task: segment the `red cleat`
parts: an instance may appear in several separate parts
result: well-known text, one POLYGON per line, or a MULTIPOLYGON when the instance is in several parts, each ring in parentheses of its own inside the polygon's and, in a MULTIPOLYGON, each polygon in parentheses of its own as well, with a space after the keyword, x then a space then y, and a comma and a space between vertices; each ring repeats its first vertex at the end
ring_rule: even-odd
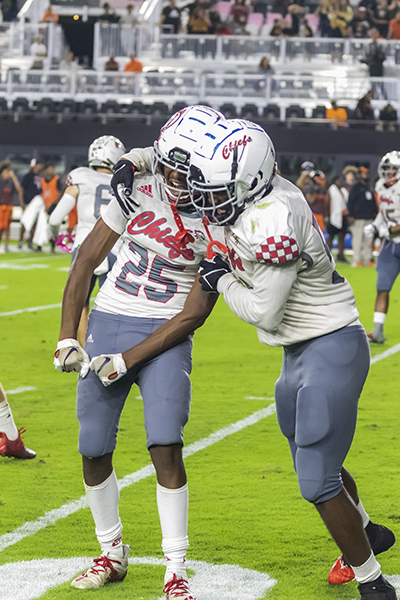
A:
POLYGON ((328 582, 331 584, 344 584, 355 579, 354 571, 351 567, 345 564, 343 560, 343 556, 340 556, 336 561, 330 571, 328 575, 328 582))
POLYGON ((20 428, 18 431, 18 438, 15 440, 9 440, 5 433, 0 432, 0 456, 7 457, 13 457, 21 459, 32 459, 36 456, 36 452, 26 447, 23 442, 21 438, 21 434, 26 432, 26 429, 20 428))

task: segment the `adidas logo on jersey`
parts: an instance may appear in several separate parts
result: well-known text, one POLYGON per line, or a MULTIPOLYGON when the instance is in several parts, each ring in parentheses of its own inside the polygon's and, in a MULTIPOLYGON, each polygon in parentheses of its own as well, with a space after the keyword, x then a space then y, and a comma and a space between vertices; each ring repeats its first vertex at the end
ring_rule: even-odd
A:
POLYGON ((153 197, 152 190, 152 185, 151 184, 147 185, 139 186, 137 189, 137 191, 141 192, 148 196, 152 198, 153 197))
POLYGON ((86 342, 87 343, 92 343, 94 342, 92 334, 90 334, 87 339, 86 342))

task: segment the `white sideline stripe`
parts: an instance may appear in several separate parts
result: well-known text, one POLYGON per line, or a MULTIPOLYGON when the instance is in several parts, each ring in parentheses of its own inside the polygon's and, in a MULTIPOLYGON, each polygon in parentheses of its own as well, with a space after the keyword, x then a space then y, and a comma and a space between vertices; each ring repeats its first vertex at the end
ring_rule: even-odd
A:
POLYGON ((26 308, 13 311, 6 312, 0 313, 0 317, 5 316, 10 316, 18 314, 20 314, 28 312, 33 312, 61 307, 63 305, 60 303, 56 303, 58 304, 47 305, 35 307, 26 308))
POLYGON ((9 390, 5 392, 8 395, 16 394, 21 393, 28 391, 33 391, 37 389, 36 387, 31 387, 27 386, 29 387, 19 387, 12 390, 9 390))
MULTIPOLYGON (((65 518, 81 509, 89 507, 85 496, 75 501, 65 504, 59 508, 47 512, 36 520, 27 522, 10 533, 0 536, 0 552, 6 548, 15 544, 24 538, 32 535, 61 519, 65 518)), ((243 419, 213 433, 207 437, 192 444, 183 449, 183 456, 187 457, 214 444, 228 436, 233 434, 273 414, 276 409, 274 403, 262 409, 243 419)), ((149 465, 119 480, 120 490, 156 473, 153 465, 149 465)))
POLYGON ((400 344, 397 344, 384 352, 371 358, 371 365, 379 361, 396 353, 400 351, 400 344))

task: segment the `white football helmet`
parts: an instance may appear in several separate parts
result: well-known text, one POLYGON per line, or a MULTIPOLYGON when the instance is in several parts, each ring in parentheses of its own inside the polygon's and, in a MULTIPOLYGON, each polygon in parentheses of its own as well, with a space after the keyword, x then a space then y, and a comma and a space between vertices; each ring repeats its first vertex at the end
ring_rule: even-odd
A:
POLYGON ((211 223, 218 225, 233 224, 248 203, 254 202, 263 197, 269 187, 276 170, 275 151, 271 140, 263 128, 252 122, 239 119, 232 119, 217 123, 212 127, 195 148, 192 154, 188 184, 192 202, 197 211, 211 223))
POLYGON ((194 147, 201 138, 214 124, 224 120, 224 116, 219 112, 207 106, 197 105, 184 108, 173 115, 161 129, 159 137, 154 143, 154 150, 152 170, 156 181, 156 185, 161 199, 165 202, 176 205, 178 210, 187 213, 193 213, 194 211, 187 188, 181 189, 167 184, 164 175, 164 168, 167 167, 186 176, 189 171, 189 160, 194 147))
POLYGON ((89 147, 88 156, 88 161, 89 167, 94 168, 96 167, 107 168, 112 172, 113 166, 126 151, 125 147, 119 139, 113 136, 105 135, 94 140, 89 147))
POLYGON ((383 156, 378 166, 378 173, 380 177, 385 179, 386 183, 393 184, 399 179, 400 175, 400 152, 396 151, 391 151, 383 156))

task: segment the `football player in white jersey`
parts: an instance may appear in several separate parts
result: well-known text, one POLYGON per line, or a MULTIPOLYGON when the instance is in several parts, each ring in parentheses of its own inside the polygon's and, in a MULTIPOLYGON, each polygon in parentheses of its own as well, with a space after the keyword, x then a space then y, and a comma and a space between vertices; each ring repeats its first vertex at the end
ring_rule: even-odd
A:
MULTIPOLYGON (((93 228, 98 218, 111 199, 111 190, 110 183, 114 165, 126 151, 125 147, 120 140, 113 136, 106 135, 95 139, 89 147, 88 156, 88 167, 79 167, 72 170, 68 175, 66 182, 67 186, 62 197, 50 217, 49 224, 53 240, 57 238, 60 226, 63 220, 73 208, 77 205, 78 221, 72 251, 71 262, 73 263, 82 242, 93 228)), ((107 273, 115 262, 115 258, 118 248, 113 248, 108 256, 94 272, 84 307, 82 313, 77 336, 79 343, 84 345, 89 309, 90 297, 98 277, 100 286, 104 283, 107 273)))
MULTIPOLYGON (((64 293, 60 338, 55 355, 55 365, 59 370, 80 372, 77 393, 77 412, 80 423, 79 450, 83 456, 84 479, 87 497, 94 519, 102 554, 87 571, 71 583, 76 588, 97 588, 109 582, 122 580, 126 576, 130 546, 122 543, 122 526, 118 511, 119 497, 118 484, 112 462, 121 412, 132 385, 137 382, 143 399, 147 444, 157 475, 157 501, 162 533, 162 546, 166 559, 164 590, 167 600, 194 600, 186 575, 185 560, 187 547, 188 487, 182 457, 183 429, 189 416, 192 336, 185 333, 178 345, 143 366, 127 371, 122 352, 144 339, 181 310, 198 272, 199 262, 205 257, 211 234, 198 218, 192 219, 193 210, 187 190, 186 178, 190 153, 198 138, 215 122, 224 119, 221 114, 207 107, 196 106, 182 110, 167 122, 155 144, 154 175, 133 175, 132 160, 138 156, 129 154, 116 167, 117 193, 82 244, 69 276, 64 293), (113 268, 99 292, 89 319, 85 351, 76 340, 79 319, 94 269, 102 262, 121 236, 122 245, 113 268), (90 358, 92 370, 87 371, 90 358)), ((203 322, 216 302, 216 295, 205 294, 197 284, 195 298, 199 326, 203 322)), ((151 159, 154 151, 141 151, 151 159)))
MULTIPOLYGON (((214 259, 202 261, 200 269, 202 289, 221 293, 233 312, 243 320, 257 327, 259 341, 284 348, 282 372, 276 384, 275 395, 279 425, 289 443, 302 496, 316 507, 326 526, 354 572, 362 600, 396 600, 395 590, 382 576, 380 568, 363 527, 369 520, 364 510, 358 510, 351 496, 351 485, 346 489, 348 473, 343 470, 343 463, 351 445, 356 424, 358 402, 369 368, 369 351, 366 333, 359 321, 353 293, 349 283, 336 272, 334 261, 314 217, 303 196, 295 186, 275 173, 275 150, 264 129, 253 123, 236 119, 215 125, 191 153, 189 188, 194 206, 211 223, 224 227, 229 259, 229 264, 218 255, 214 259)), ((371 528, 379 533, 380 525, 371 528)))
MULTIPOLYGON (((201 262, 201 286, 213 296, 220 291, 234 312, 244 320, 257 326, 260 342, 284 347, 284 366, 276 387, 277 412, 281 428, 288 439, 303 496, 316 506, 333 537, 345 555, 337 560, 328 577, 329 583, 344 583, 356 577, 363 600, 395 600, 395 591, 382 577, 375 555, 390 548, 395 542, 394 534, 387 528, 371 522, 358 496, 356 484, 343 465, 354 434, 358 401, 369 367, 369 352, 366 334, 360 323, 351 287, 335 270, 335 264, 319 228, 303 196, 295 186, 275 174, 275 154, 271 140, 259 126, 239 119, 216 123, 191 154, 191 171, 189 182, 194 207, 211 223, 224 228, 228 248, 229 266, 218 254, 213 260, 201 262)), ((199 325, 196 294, 199 283, 195 282, 182 311, 137 346, 123 353, 124 365, 128 369, 170 347, 199 325)))
POLYGON ((389 305, 389 295, 393 285, 400 271, 400 151, 391 151, 383 156, 378 167, 379 178, 376 184, 375 189, 379 212, 375 220, 372 224, 365 227, 365 233, 373 237, 377 234, 384 241, 377 262, 377 281, 376 285, 377 293, 374 314, 374 327, 372 333, 368 334, 370 342, 381 344, 385 342, 384 325, 389 305))

